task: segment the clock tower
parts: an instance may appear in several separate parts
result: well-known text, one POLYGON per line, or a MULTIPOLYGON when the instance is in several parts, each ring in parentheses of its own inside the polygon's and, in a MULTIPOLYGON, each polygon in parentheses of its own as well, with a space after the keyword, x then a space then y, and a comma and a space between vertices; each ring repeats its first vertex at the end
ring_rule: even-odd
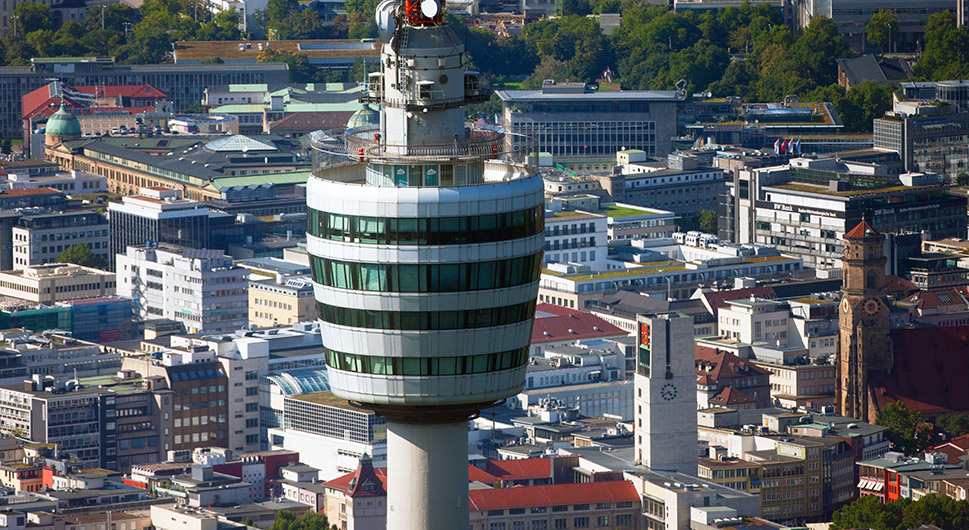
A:
POLYGON ((637 368, 635 379, 636 422, 635 427, 635 456, 641 464, 655 470, 683 472, 695 476, 697 469, 697 425, 696 421, 697 395, 693 330, 693 318, 677 313, 666 313, 655 315, 638 315, 637 368))
POLYGON ((892 365, 892 348, 890 338, 890 320, 889 309, 884 301, 886 284, 884 245, 885 237, 864 221, 844 235, 844 245, 842 298, 839 313, 840 340, 838 351, 836 397, 839 414, 873 423, 878 411, 869 384, 870 377, 877 373, 890 373, 892 365))

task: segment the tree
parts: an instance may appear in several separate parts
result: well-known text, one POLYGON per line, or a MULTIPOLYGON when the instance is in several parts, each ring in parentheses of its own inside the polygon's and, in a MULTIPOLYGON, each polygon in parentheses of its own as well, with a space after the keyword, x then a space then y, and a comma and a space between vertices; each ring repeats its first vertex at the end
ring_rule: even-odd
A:
POLYGON ((715 211, 711 210, 701 210, 697 215, 697 223, 700 231, 706 233, 713 234, 717 234, 717 216, 715 211))
POLYGON ((969 418, 965 414, 957 413, 949 413, 941 416, 936 420, 935 425, 946 432, 952 437, 957 437, 969 433, 969 418))
POLYGON ((882 503, 878 497, 866 494, 833 514, 831 530, 863 528, 870 528, 878 530, 896 530, 901 523, 905 503, 911 502, 906 499, 901 499, 905 502, 882 503))
POLYGON ((69 263, 92 268, 105 269, 108 265, 106 259, 102 256, 93 253, 89 245, 85 243, 82 243, 65 249, 58 257, 56 263, 69 263))
POLYGON ((283 510, 277 513, 276 519, 268 530, 327 530, 331 528, 326 515, 316 513, 310 509, 298 517, 296 517, 289 510, 283 510))
POLYGON ((16 18, 16 34, 21 37, 38 30, 51 30, 51 10, 50 6, 45 4, 32 2, 22 2, 17 4, 13 11, 12 18, 16 18))
POLYGON ((873 127, 873 120, 884 116, 885 112, 892 108, 894 86, 890 84, 880 85, 867 79, 861 84, 847 91, 843 98, 833 102, 848 131, 859 132, 871 132, 873 127))
POLYGON ((892 43, 897 43, 899 39, 900 33, 896 14, 892 11, 882 9, 873 14, 870 20, 865 26, 868 42, 880 46, 878 47, 884 52, 886 45, 891 53, 892 43))
POLYGON ((919 77, 927 80, 960 79, 969 77, 969 67, 966 62, 967 56, 967 44, 969 44, 969 27, 957 27, 955 17, 951 11, 932 14, 925 25, 925 49, 914 69, 914 73, 919 77))
POLYGON ((923 452, 936 441, 931 424, 925 423, 920 413, 916 411, 909 410, 903 402, 899 401, 894 403, 890 403, 877 415, 875 423, 889 428, 886 435, 893 449, 900 451, 907 455, 915 455, 923 452))
POLYGON ((925 496, 914 502, 906 498, 901 498, 892 502, 882 503, 877 496, 863 496, 834 513, 831 529, 836 530, 859 528, 870 528, 876 530, 905 530, 930 525, 944 529, 969 528, 969 502, 956 500, 939 494, 925 496))
POLYGON ((848 46, 844 43, 837 30, 837 25, 832 19, 822 16, 815 16, 793 46, 791 54, 796 63, 801 74, 816 85, 827 85, 835 82, 837 78, 837 59, 849 57, 853 55, 848 46))

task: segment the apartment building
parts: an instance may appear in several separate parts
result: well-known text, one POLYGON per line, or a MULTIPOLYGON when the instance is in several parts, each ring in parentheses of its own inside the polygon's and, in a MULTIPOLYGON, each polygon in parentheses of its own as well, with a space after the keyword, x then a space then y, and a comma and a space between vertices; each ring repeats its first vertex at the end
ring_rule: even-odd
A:
POLYGON ((272 328, 317 319, 317 311, 311 279, 307 276, 249 279, 248 298, 249 314, 248 323, 259 328, 272 328))
POLYGON ((507 488, 471 489, 469 501, 471 505, 470 526, 471 530, 489 530, 493 528, 539 528, 560 529, 605 528, 620 530, 630 530, 640 528, 641 498, 631 482, 623 480, 568 484, 556 484, 507 488))
POLYGON ((545 246, 544 263, 569 263, 588 267, 593 271, 605 270, 608 251, 608 216, 582 211, 560 210, 545 212, 545 246))
POLYGON ((137 299, 136 313, 143 319, 172 319, 183 323, 189 333, 208 333, 231 332, 245 327, 248 321, 247 269, 234 265, 231 259, 218 250, 194 249, 165 244, 152 246, 129 246, 125 255, 117 255, 117 267, 119 278, 118 294, 137 299))
POLYGON ((228 421, 230 406, 228 399, 228 377, 220 362, 206 358, 196 359, 189 356, 175 355, 161 360, 126 357, 122 367, 146 378, 160 378, 172 393, 172 435, 171 450, 183 450, 214 446, 225 447, 229 442, 228 421))
POLYGON ((0 272, 0 297, 38 304, 51 305, 58 302, 89 298, 105 297, 114 295, 116 290, 116 274, 98 269, 71 264, 47 264, 28 266, 20 270, 6 271, 0 272))
POLYGON ((17 435, 35 442, 55 445, 60 455, 74 458, 83 469, 97 467, 125 471, 133 464, 161 462, 172 447, 171 428, 172 394, 163 382, 142 379, 125 373, 122 377, 106 376, 78 379, 34 377, 19 386, 0 387, 0 415, 4 418, 0 432, 17 435))
POLYGON ((108 222, 103 215, 91 209, 63 211, 44 211, 33 214, 24 212, 16 226, 12 227, 11 234, 13 242, 12 255, 14 269, 19 270, 31 266, 55 262, 63 251, 79 244, 87 244, 93 254, 108 260, 109 255, 108 240, 108 222))
POLYGON ((200 363, 217 362, 221 365, 227 381, 226 388, 227 419, 226 424, 227 440, 222 446, 237 453, 258 451, 260 447, 260 427, 259 388, 260 378, 268 373, 270 358, 270 342, 258 337, 229 335, 223 336, 173 335, 170 343, 171 349, 162 353, 162 363, 173 366, 200 363))
POLYGON ((770 520, 785 521, 820 518, 824 511, 822 491, 822 449, 825 444, 809 439, 777 439, 775 448, 756 451, 750 451, 745 454, 745 460, 761 464, 761 516, 770 520))
POLYGON ((759 495, 762 485, 761 475, 763 467, 758 463, 732 457, 722 456, 718 458, 699 458, 698 463, 698 477, 711 481, 736 490, 759 495))

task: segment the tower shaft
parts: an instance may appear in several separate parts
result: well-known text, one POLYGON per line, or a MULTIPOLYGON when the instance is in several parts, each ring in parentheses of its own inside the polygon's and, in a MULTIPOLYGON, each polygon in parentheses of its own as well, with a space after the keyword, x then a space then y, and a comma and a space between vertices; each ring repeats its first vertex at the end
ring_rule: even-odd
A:
POLYGON ((469 528, 468 487, 468 433, 466 421, 430 424, 401 422, 390 420, 387 425, 388 475, 388 510, 387 515, 388 527, 397 530, 444 530, 469 528))

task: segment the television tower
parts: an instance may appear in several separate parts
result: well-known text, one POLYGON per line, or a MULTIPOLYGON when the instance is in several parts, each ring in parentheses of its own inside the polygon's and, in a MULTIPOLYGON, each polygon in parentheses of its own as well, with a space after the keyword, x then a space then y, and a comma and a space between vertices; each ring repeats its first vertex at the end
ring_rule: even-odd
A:
POLYGON ((349 128, 323 132, 313 137, 313 175, 307 184, 308 244, 332 392, 387 418, 388 470, 387 526, 396 530, 459 530, 468 528, 468 420, 486 408, 520 392, 523 387, 544 245, 543 183, 537 175, 537 159, 532 140, 493 126, 465 123, 464 105, 490 97, 478 84, 478 73, 469 70, 469 58, 459 37, 442 19, 442 0, 385 0, 376 10, 382 45, 379 70, 369 74, 363 101, 379 107, 379 119, 351 119, 349 128))

